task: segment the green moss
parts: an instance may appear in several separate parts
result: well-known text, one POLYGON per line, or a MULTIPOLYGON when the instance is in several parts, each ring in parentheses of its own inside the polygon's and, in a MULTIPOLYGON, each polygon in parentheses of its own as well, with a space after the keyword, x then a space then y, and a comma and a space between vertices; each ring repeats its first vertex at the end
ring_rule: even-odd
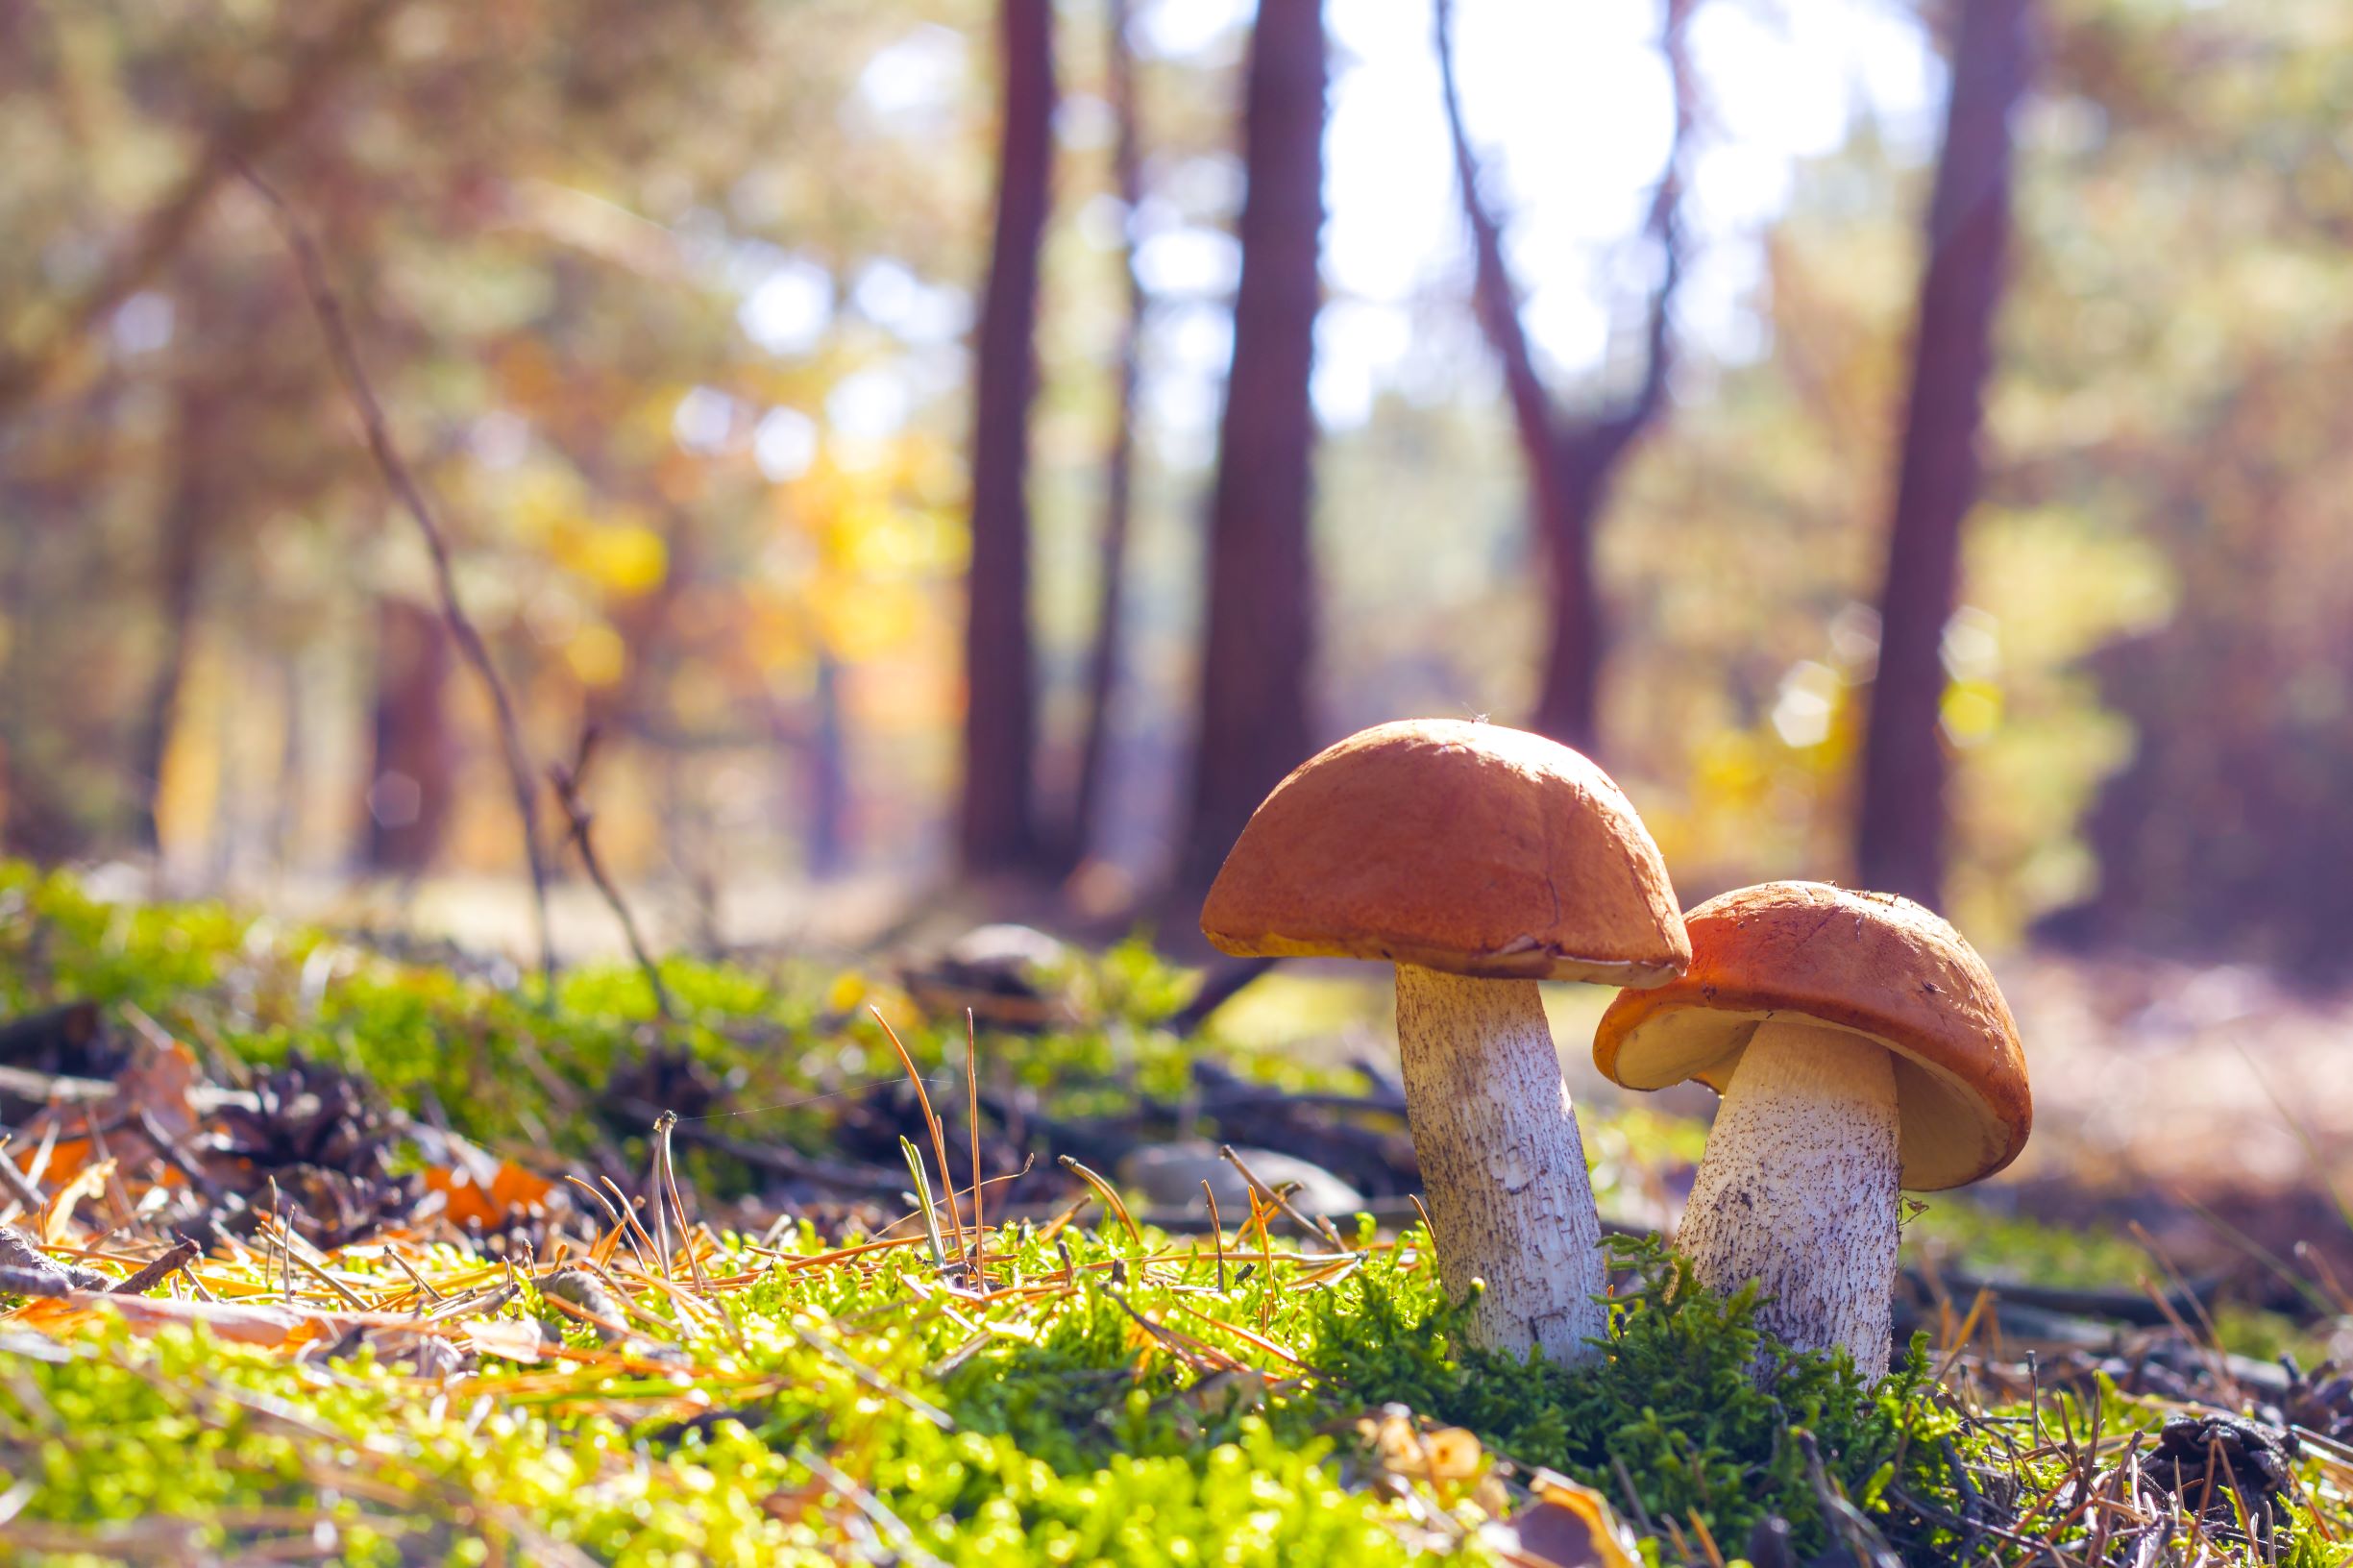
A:
MULTIPOLYGON (((1967 1427, 1913 1359, 1872 1389, 1844 1361, 1792 1357, 1760 1339, 1752 1297, 1712 1298, 1656 1245, 1622 1244, 1603 1354, 1573 1369, 1465 1350, 1418 1233, 1381 1244, 1366 1223, 1356 1264, 1234 1253, 1148 1234, 996 1232, 990 1301, 950 1296, 927 1248, 831 1256, 807 1225, 769 1251, 727 1237, 721 1321, 683 1321, 658 1289, 638 1294, 668 1360, 621 1360, 527 1287, 500 1314, 534 1318, 584 1359, 518 1366, 492 1357, 450 1384, 408 1376, 396 1335, 302 1359, 179 1330, 142 1340, 94 1313, 47 1340, 0 1323, 0 1488, 37 1562, 110 1561, 181 1521, 191 1535, 160 1556, 236 1555, 328 1530, 336 1561, 529 1561, 568 1546, 601 1563, 820 1563, 860 1542, 958 1564, 1409 1564, 1444 1546, 1476 1562, 1490 1489, 1391 1491, 1357 1441, 1357 1420, 1389 1403, 1476 1432, 1497 1458, 1577 1476, 1655 1531, 1645 1551, 1702 1524, 1728 1555, 1768 1512, 1790 1520, 1802 1556, 1832 1545, 1823 1498, 1844 1498, 1917 1564, 1946 1559, 1954 1545, 1901 1502, 1952 1515, 1961 1504, 1948 1456, 2010 1464, 1998 1427, 1967 1427)), ((591 1090, 641 1061, 651 1000, 626 966, 569 972, 550 998, 209 906, 137 909, 104 902, 73 880, 0 864, 0 1011, 83 998, 136 1004, 206 1048, 265 1064, 294 1053, 347 1064, 411 1108, 433 1100, 462 1132, 560 1160, 622 1130, 599 1122, 591 1090)), ((840 1096, 899 1079, 897 1058, 858 1004, 875 994, 896 1019, 909 1011, 858 977, 786 963, 764 968, 669 961, 663 974, 685 1015, 671 1036, 758 1118, 741 1131, 822 1151, 840 1096)), ((1053 1036, 983 1042, 984 1071, 1032 1088, 1049 1113, 1072 1116, 1182 1094, 1197 1042, 1160 1028, 1190 982, 1132 943, 1067 976, 1082 1023, 1053 1036)), ((1938 1203, 1910 1233, 1984 1271, 2053 1283, 2123 1284, 2147 1265, 2137 1250, 1938 1203)), ((1591 1122, 1588 1142, 1605 1190, 1698 1156, 1699 1127, 1637 1108, 1591 1122)), ((961 1097, 962 1028, 902 1026, 939 1098, 961 1097)), ((1282 1053, 1225 1053, 1232 1071, 1294 1088, 1347 1083, 1282 1053)), ((342 1276, 393 1301, 406 1277, 366 1254, 338 1260, 342 1276)), ((439 1245, 411 1255, 429 1277, 485 1276, 464 1249, 439 1245)), ((2055 1460, 2028 1444, 2017 1465, 2021 1497, 2056 1489, 2055 1460)), ((2157 1409, 2111 1397, 2099 1409, 2111 1433, 2159 1420, 2157 1409)), ((2280 1560, 2318 1568, 2317 1531, 2296 1531, 2280 1560)), ((2274 1323, 2231 1320, 2233 1342, 2267 1348, 2274 1323)), ((226 1294, 258 1284, 218 1260, 204 1265, 226 1294)), ((705 1200, 740 1173, 695 1161, 705 1200)))
POLYGON ((2162 1273, 2144 1247, 2107 1229, 2060 1227, 2021 1216, 1996 1213, 1963 1195, 1938 1193, 1922 1204, 1904 1227, 1907 1254, 1968 1269, 1990 1279, 2058 1287, 2130 1287, 2141 1278, 2163 1279, 2162 1273))
POLYGON ((1679 1523, 1701 1516, 1718 1541, 1736 1545, 1768 1513, 1785 1517, 1808 1553, 1831 1544, 1797 1431, 1812 1433, 1828 1481, 1866 1513, 1886 1517, 1886 1486, 1900 1475, 1915 1496, 1953 1496, 1939 1444, 1958 1428, 1958 1415, 1934 1396, 1918 1343, 1903 1365, 1872 1389, 1842 1357, 1796 1356, 1767 1342, 1755 1326, 1753 1290, 1721 1300, 1698 1286, 1686 1264, 1654 1242, 1620 1238, 1612 1242, 1616 1264, 1630 1277, 1611 1300, 1606 1342, 1592 1364, 1564 1368, 1460 1347, 1457 1313, 1418 1281, 1402 1280, 1393 1262, 1374 1262, 1321 1307, 1315 1355, 1360 1399, 1396 1402, 1471 1430, 1518 1461, 1563 1471, 1610 1495, 1629 1512, 1679 1523))

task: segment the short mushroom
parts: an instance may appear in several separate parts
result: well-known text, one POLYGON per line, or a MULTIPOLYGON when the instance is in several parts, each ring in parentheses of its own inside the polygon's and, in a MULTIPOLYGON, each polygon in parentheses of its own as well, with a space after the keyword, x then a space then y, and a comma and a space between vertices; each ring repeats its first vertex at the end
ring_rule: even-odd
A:
POLYGON ((2014 1019, 1982 959, 1949 923, 1915 902, 1807 882, 1777 882, 1728 893, 1690 910, 1685 919, 1695 956, 1686 975, 1659 989, 1623 992, 1606 1012, 1596 1034, 1595 1063, 1606 1078, 1644 1090, 1697 1078, 1724 1096, 1677 1238, 1703 1284, 1726 1292, 1757 1279, 1765 1297, 1760 1325, 1798 1350, 1845 1349, 1867 1378, 1881 1377, 1889 1364, 1891 1301, 1898 1248, 1900 1189, 1935 1190, 1966 1185, 2008 1165, 2027 1141, 2032 1116, 2028 1076, 2014 1019))
POLYGON ((1457 1301, 1483 1281, 1465 1335, 1485 1348, 1541 1351, 1556 1362, 1581 1359, 1604 1327, 1599 1227, 1576 1118, 1535 982, 1555 978, 1645 987, 1672 979, 1689 960, 1678 906, 1654 845, 1616 784, 1579 752, 1532 734, 1480 723, 1413 720, 1369 728, 1314 756, 1278 785, 1246 825, 1207 896, 1202 929, 1222 951, 1242 956, 1338 956, 1393 962, 1407 1113, 1427 1194, 1442 1279, 1457 1301))

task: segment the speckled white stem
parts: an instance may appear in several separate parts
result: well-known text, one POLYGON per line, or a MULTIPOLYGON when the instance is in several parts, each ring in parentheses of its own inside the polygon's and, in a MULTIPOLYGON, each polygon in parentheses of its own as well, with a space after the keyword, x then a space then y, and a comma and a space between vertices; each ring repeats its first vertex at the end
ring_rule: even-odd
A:
POLYGON ((1400 963, 1397 968, 1398 1032, 1409 1117, 1435 1237, 1440 1275, 1451 1297, 1460 1300, 1475 1277, 1486 1285, 1468 1325, 1468 1336, 1483 1347, 1520 1352, 1537 1346, 1556 1363, 1587 1360, 1605 1325, 1599 1222, 1573 1108, 1534 981, 1465 978, 1400 963))
POLYGON ((1799 1350, 1846 1348, 1864 1376, 1876 1381, 1889 1364, 1891 1303, 1899 1237, 1899 1127, 1893 1061, 1887 1049, 1857 1035, 1799 1019, 1759 1024, 1724 1095, 1677 1239, 1703 1283, 1726 1294, 1756 1278, 1766 1298, 1759 1325, 1799 1350))

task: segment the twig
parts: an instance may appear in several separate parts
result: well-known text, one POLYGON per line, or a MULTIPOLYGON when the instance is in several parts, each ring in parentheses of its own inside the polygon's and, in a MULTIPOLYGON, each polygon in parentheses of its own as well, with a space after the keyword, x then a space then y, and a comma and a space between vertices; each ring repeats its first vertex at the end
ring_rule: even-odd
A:
POLYGON ((1140 1229, 1116 1190, 1099 1175, 1072 1157, 1066 1154, 1058 1157, 1058 1164, 1081 1179, 1120 1221, 1134 1241, 1140 1245, 1142 1238, 1140 1229))
POLYGON ((1248 1167, 1230 1143, 1220 1145, 1219 1155, 1239 1173, 1250 1188, 1265 1195, 1272 1209, 1278 1209, 1312 1236, 1344 1251, 1348 1250, 1325 1227, 1321 1227, 1295 1207, 1285 1193, 1262 1180, 1248 1167))
POLYGON ((1207 1178, 1202 1178, 1200 1183, 1207 1205, 1212 1233, 1214 1238, 1217 1291, 1222 1295, 1227 1288, 1226 1266, 1221 1219, 1213 1189, 1207 1178))
POLYGON ((202 1250, 194 1240, 182 1237, 165 1253, 109 1289, 109 1294, 140 1295, 193 1262, 202 1250))
POLYGON ((973 1011, 968 1007, 968 1112, 974 1213, 970 1244, 968 1254, 968 1273, 982 1288, 986 1288, 984 1247, 983 1243, 985 1181, 982 1173, 977 1078, 976 1024, 973 1011))
POLYGON ((907 1049, 879 1008, 870 1004, 868 1011, 881 1027, 896 1053, 907 1075, 914 1085, 946 1190, 951 1237, 961 1254, 963 1247, 963 1227, 954 1186, 949 1169, 942 1125, 930 1103, 923 1077, 917 1069, 907 1049))
POLYGON ((657 1116, 653 1125, 651 1161, 648 1178, 649 1199, 654 1217, 653 1235, 656 1258, 664 1279, 674 1279, 674 1255, 670 1237, 670 1214, 664 1201, 662 1178, 664 1151, 669 1141, 668 1135, 677 1118, 674 1112, 665 1109, 657 1116))
POLYGON ((533 894, 541 977, 551 1000, 555 965, 548 907, 548 873, 540 837, 536 784, 514 703, 482 637, 459 599, 448 539, 422 486, 398 449, 381 405, 367 376, 340 299, 331 287, 318 246, 284 199, 240 156, 233 166, 266 205, 292 253, 300 279, 328 344, 333 363, 359 418, 369 450, 397 500, 415 523, 427 545, 444 615, 461 652, 477 674, 492 700, 504 763, 520 822, 533 894))
POLYGON ((78 1287, 60 1275, 19 1266, 12 1263, 0 1262, 0 1290, 20 1295, 61 1298, 71 1295, 78 1287))
MULTIPOLYGON (((638 1250, 640 1242, 645 1252, 661 1257, 661 1250, 635 1214, 634 1206, 625 1193, 609 1176, 600 1176, 619 1207, 619 1212, 636 1239, 631 1242, 633 1250, 638 1250)), ((662 1257, 662 1266, 667 1267, 667 1259, 662 1257)))
MULTIPOLYGON (((659 1208, 666 1194, 671 1213, 675 1219, 687 1256, 690 1275, 699 1292, 709 1295, 709 1283, 700 1264, 693 1230, 686 1213, 675 1174, 671 1135, 678 1120, 674 1113, 665 1110, 655 1125, 656 1159, 661 1187, 652 1199, 659 1208)), ((671 1272, 670 1260, 664 1259, 665 1272, 671 1272)))
POLYGON ((593 844, 593 812, 587 807, 580 790, 601 733, 593 723, 582 729, 572 764, 551 763, 547 774, 567 823, 567 841, 576 848, 584 870, 617 919, 634 959, 649 985, 657 1017, 667 1023, 676 1016, 672 998, 630 909, 603 867, 593 844))
POLYGON ((38 1215, 47 1201, 6 1151, 6 1139, 0 1136, 0 1188, 5 1188, 7 1194, 23 1207, 27 1215, 38 1215))
POLYGON ((321 1266, 297 1251, 294 1243, 299 1238, 282 1217, 277 1217, 275 1228, 281 1233, 278 1237, 282 1251, 288 1264, 285 1292, 290 1300, 292 1293, 291 1267, 297 1265, 322 1284, 347 1306, 359 1311, 367 1311, 368 1304, 321 1266))
MULTIPOLYGON (((674 1137, 718 1152, 771 1174, 869 1197, 895 1198, 905 1184, 878 1167, 846 1165, 803 1156, 790 1149, 728 1137, 699 1123, 681 1121, 674 1129, 674 1137)), ((650 1119, 660 1113, 643 1101, 616 1100, 614 1108, 625 1115, 650 1119)))
MULTIPOLYGON (((565 1179, 582 1190, 602 1207, 611 1219, 613 1229, 638 1257, 641 1266, 650 1268, 650 1262, 639 1246, 628 1220, 621 1210, 598 1188, 576 1175, 567 1174, 565 1179)), ((650 1114, 641 1109, 624 1108, 637 1115, 650 1114)), ((601 1241, 592 1244, 592 1258, 601 1241)))

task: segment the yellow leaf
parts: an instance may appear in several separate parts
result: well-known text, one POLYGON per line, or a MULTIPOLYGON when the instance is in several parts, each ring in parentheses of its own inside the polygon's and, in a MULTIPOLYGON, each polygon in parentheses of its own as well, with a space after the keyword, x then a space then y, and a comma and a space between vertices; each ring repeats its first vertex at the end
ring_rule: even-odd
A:
POLYGON ((608 592, 620 597, 636 597, 658 587, 667 574, 667 545, 662 537, 648 527, 626 522, 594 528, 581 542, 576 564, 608 592))
POLYGON ((587 687, 609 687, 621 678, 627 666, 627 647, 610 626, 597 624, 584 625, 567 642, 564 652, 566 661, 576 676, 587 687))

